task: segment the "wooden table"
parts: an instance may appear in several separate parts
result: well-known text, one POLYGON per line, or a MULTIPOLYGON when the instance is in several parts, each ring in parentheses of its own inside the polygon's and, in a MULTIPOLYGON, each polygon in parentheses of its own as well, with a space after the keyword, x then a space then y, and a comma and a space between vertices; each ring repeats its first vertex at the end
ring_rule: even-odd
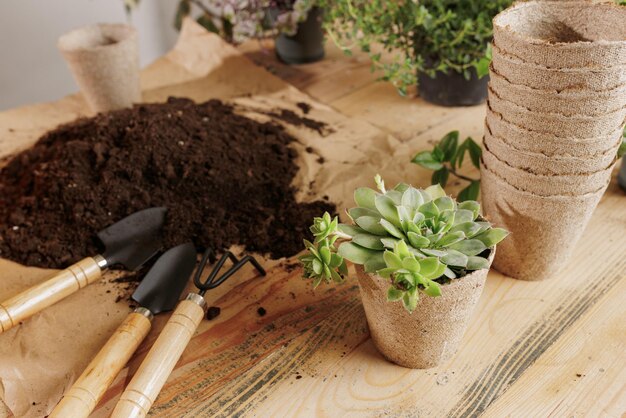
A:
MULTIPOLYGON (((600 204, 567 269, 546 282, 522 282, 492 272, 460 351, 449 363, 431 370, 410 370, 393 365, 382 358, 370 340, 355 280, 342 286, 321 287, 314 293, 307 282, 300 281, 301 270, 297 264, 278 267, 264 280, 252 280, 228 287, 207 302, 221 308, 221 314, 209 329, 195 336, 152 410, 153 416, 172 417, 253 416, 264 417, 309 416, 332 417, 398 417, 487 416, 491 417, 600 416, 619 417, 626 411, 626 196, 613 182, 600 204), (259 307, 265 308, 266 315, 259 315, 259 307)), ((316 64, 289 67, 275 61, 272 50, 262 51, 256 42, 239 47, 250 58, 308 94, 347 115, 362 118, 415 147, 417 152, 452 129, 479 139, 483 128, 484 106, 451 109, 429 105, 416 98, 401 98, 389 84, 376 82, 363 55, 347 57, 330 45, 326 59, 316 64)), ((428 171, 415 167, 416 179, 406 179, 419 186, 428 178, 428 171)), ((102 408, 93 416, 106 416, 109 410, 102 408)))
MULTIPOLYGON (((301 269, 282 272, 265 281, 251 281, 228 292, 214 303, 223 309, 213 330, 193 340, 196 346, 216 344, 215 357, 194 363, 193 354, 183 360, 199 374, 195 379, 172 377, 161 395, 154 411, 158 416, 255 416, 264 417, 303 416, 387 416, 428 417, 455 416, 532 417, 555 416, 619 416, 626 413, 626 212, 626 197, 613 182, 594 216, 569 267, 562 274, 546 282, 533 283, 514 280, 492 271, 460 353, 448 364, 431 370, 408 370, 385 361, 372 346, 355 282, 314 292, 299 280, 301 269), (230 341, 214 344, 219 335, 228 335, 230 341), (260 318, 256 309, 262 306, 268 313, 260 318)), ((416 152, 454 128, 477 139, 482 135, 484 106, 451 109, 429 105, 417 98, 401 98, 390 84, 376 82, 367 58, 359 54, 349 58, 332 46, 327 47, 327 59, 310 65, 286 66, 275 60, 270 44, 264 52, 254 41, 239 47, 248 57, 316 99, 349 116, 365 119, 400 139, 415 144, 416 152)), ((429 174, 416 167, 421 179, 429 174)))

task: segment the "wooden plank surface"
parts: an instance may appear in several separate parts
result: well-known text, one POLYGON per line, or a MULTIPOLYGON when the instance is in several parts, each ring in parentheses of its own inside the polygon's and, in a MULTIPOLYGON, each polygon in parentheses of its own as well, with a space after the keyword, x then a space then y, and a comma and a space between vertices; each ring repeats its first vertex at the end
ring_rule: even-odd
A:
MULTIPOLYGON (((626 290, 626 196, 613 182, 604 196, 567 269, 551 280, 540 283, 517 281, 492 271, 459 353, 449 363, 431 370, 409 370, 389 363, 380 356, 370 341, 355 279, 339 287, 322 286, 314 292, 307 282, 300 280, 301 268, 290 259, 272 269, 264 280, 254 276, 252 269, 243 270, 236 282, 207 297, 208 304, 221 307, 221 315, 213 321, 203 321, 156 402, 150 415, 162 417, 220 417, 241 416, 400 417, 485 416, 496 417, 599 416, 618 417, 626 413, 626 308, 623 303, 626 290), (260 306, 267 312, 263 317, 259 313, 260 306)), ((369 121, 419 151, 453 128, 478 139, 483 129, 484 106, 448 109, 429 105, 417 98, 401 98, 389 85, 376 82, 365 56, 346 57, 329 45, 326 61, 291 68, 276 61, 270 44, 263 51, 256 42, 239 47, 251 59, 318 100, 347 115, 369 121)), ((118 377, 93 416, 107 417, 124 387, 150 347, 153 338, 144 343, 124 374, 118 377)), ((415 185, 429 177, 427 172, 415 167, 415 185)))

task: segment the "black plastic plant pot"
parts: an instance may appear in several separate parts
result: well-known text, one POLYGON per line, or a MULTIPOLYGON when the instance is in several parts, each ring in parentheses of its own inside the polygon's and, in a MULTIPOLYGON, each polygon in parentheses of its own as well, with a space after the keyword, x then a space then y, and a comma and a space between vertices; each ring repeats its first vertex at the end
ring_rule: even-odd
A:
POLYGON ((276 56, 282 61, 288 64, 302 64, 314 62, 321 60, 324 56, 324 34, 322 28, 322 16, 323 12, 319 7, 314 7, 309 12, 306 20, 298 24, 298 28, 296 34, 292 36, 280 34, 275 41, 276 56))
POLYGON ((489 76, 479 78, 476 72, 475 68, 470 68, 470 78, 466 79, 463 74, 451 71, 447 73, 437 72, 433 78, 422 72, 418 73, 418 89, 420 97, 429 102, 437 105, 446 106, 470 106, 482 103, 487 99, 487 88, 489 76))
POLYGON ((623 190, 626 191, 626 157, 625 155, 622 159, 621 168, 618 175, 618 183, 623 190))

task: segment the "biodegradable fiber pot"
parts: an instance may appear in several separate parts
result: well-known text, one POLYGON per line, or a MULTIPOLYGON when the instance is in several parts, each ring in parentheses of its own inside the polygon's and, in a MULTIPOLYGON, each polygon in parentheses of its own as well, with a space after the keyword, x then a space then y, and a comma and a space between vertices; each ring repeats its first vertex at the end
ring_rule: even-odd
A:
POLYGON ((486 119, 486 123, 490 132, 503 140, 512 147, 520 150, 543 154, 549 156, 589 158, 613 158, 622 140, 622 129, 619 128, 609 135, 605 136, 585 138, 563 138, 550 134, 541 133, 529 130, 504 120, 501 115, 488 108, 486 119))
POLYGON ((422 72, 418 72, 418 84, 419 96, 423 99, 431 103, 443 106, 468 106, 475 105, 485 102, 487 95, 487 87, 489 80, 488 76, 479 78, 476 72, 475 68, 470 68, 470 78, 466 79, 463 74, 452 71, 446 73, 440 72, 436 72, 433 78, 422 72))
MULTIPOLYGON (((371 336, 375 345, 384 357, 401 366, 417 369, 421 369, 434 367, 450 359, 457 350, 482 292, 489 269, 477 270, 459 279, 455 279, 441 287, 442 295, 438 297, 431 297, 421 294, 416 310, 409 314, 401 302, 387 302, 387 292, 390 285, 388 280, 374 274, 365 273, 362 266, 356 266, 360 292, 371 336)), ((496 248, 492 248, 488 260, 492 263, 496 248)))
POLYGON ((610 3, 601 4, 588 1, 542 1, 521 2, 497 15, 493 20, 494 34, 494 43, 500 48, 526 62, 537 64, 551 68, 601 68, 626 64, 626 8, 610 3))
POLYGON ((509 82, 520 85, 524 85, 531 88, 538 89, 563 91, 570 90, 580 91, 578 90, 603 91, 618 88, 626 84, 626 65, 622 65, 600 68, 549 68, 545 66, 525 62, 500 49, 497 45, 493 44, 492 63, 493 70, 505 77, 509 82))
POLYGON ((130 26, 122 24, 98 24, 80 28, 67 33, 59 38, 58 47, 67 62, 74 77, 90 107, 95 113, 129 107, 134 103, 141 101, 139 70, 138 39, 136 30, 130 26))
POLYGON ((497 158, 511 166, 536 173, 542 175, 571 175, 590 174, 605 170, 613 165, 616 159, 617 148, 613 149, 611 153, 604 154, 595 158, 554 156, 547 156, 541 153, 537 153, 519 150, 509 145, 503 138, 493 135, 487 123, 485 129, 484 144, 497 158))
POLYGON ((538 174, 521 168, 513 167, 501 160, 491 152, 487 144, 483 143, 482 166, 486 166, 489 170, 496 174, 517 189, 521 190, 541 196, 565 195, 572 196, 595 192, 601 189, 604 190, 608 184, 610 180, 614 164, 603 170, 598 172, 583 174, 561 175, 548 175, 538 174))
POLYGON ((582 115, 568 116, 555 112, 536 112, 502 99, 490 87, 489 92, 489 107, 494 111, 500 114, 509 122, 538 132, 550 134, 561 137, 580 138, 603 136, 613 133, 617 129, 623 126, 626 116, 626 107, 610 113, 605 113, 598 116, 586 116, 582 115))
POLYGON ((516 189, 482 164, 481 169, 482 206, 486 217, 494 224, 507 229, 511 234, 499 244, 493 267, 502 273, 520 280, 538 281, 549 278, 567 264, 593 213, 607 186, 595 192, 573 196, 542 196, 516 189))
POLYGON ((535 112, 559 113, 568 116, 599 116, 626 108, 626 84, 614 89, 597 92, 588 90, 570 90, 560 91, 552 89, 534 89, 526 86, 511 83, 504 77, 498 74, 492 67, 490 71, 490 87, 498 97, 535 112))
POLYGON ((308 14, 306 20, 299 23, 296 34, 291 36, 281 33, 277 38, 275 42, 275 46, 277 57, 282 61, 288 64, 302 64, 314 62, 321 60, 324 56, 324 35, 322 27, 322 19, 323 11, 317 7, 313 7, 308 14))

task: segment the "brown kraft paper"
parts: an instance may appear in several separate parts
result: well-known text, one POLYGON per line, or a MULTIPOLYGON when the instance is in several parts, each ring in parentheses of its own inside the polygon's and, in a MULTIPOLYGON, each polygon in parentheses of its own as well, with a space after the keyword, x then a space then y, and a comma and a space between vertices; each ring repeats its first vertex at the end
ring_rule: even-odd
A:
MULTIPOLYGON (((431 297, 421 293, 416 310, 409 314, 401 302, 387 302, 387 292, 390 285, 388 280, 374 274, 365 273, 361 265, 356 267, 361 297, 372 339, 378 350, 389 360, 401 366, 416 369, 422 369, 434 367, 447 361, 456 353, 483 289, 488 269, 477 270, 461 278, 441 286, 441 297, 431 297)), ((495 247, 488 258, 491 264, 495 251, 495 247)))
POLYGON ((516 188, 536 195, 543 196, 567 195, 570 196, 582 195, 595 192, 607 186, 611 177, 613 165, 602 171, 594 173, 575 175, 544 175, 532 173, 528 170, 512 167, 499 159, 493 154, 487 146, 483 146, 482 164, 505 181, 516 188))
POLYGON ((613 89, 600 92, 585 90, 567 90, 563 91, 553 90, 534 89, 526 86, 511 83, 498 73, 491 66, 489 86, 498 97, 535 112, 556 113, 568 116, 599 116, 626 108, 626 85, 613 89))
POLYGON ((139 60, 137 31, 130 26, 122 24, 97 24, 76 29, 60 37, 58 42, 58 46, 93 113, 129 107, 133 104, 141 101, 141 93, 139 75, 139 60))
POLYGON ((595 3, 587 1, 544 1, 521 2, 503 11, 493 19, 494 41, 500 48, 524 61, 541 65, 551 68, 601 68, 626 64, 626 8, 610 3, 595 3))
POLYGON ((504 274, 518 279, 535 281, 547 279, 554 275, 568 262, 575 247, 604 192, 606 187, 592 193, 575 196, 556 196, 546 197, 522 191, 510 185, 482 164, 481 170, 482 205, 485 216, 491 222, 508 230, 511 234, 498 245, 498 250, 493 264, 494 268, 504 274))
POLYGON ((563 91, 569 90, 580 91, 584 90, 597 91, 602 91, 614 89, 626 86, 626 65, 620 65, 595 69, 580 68, 564 69, 556 69, 537 64, 527 63, 501 50, 494 41, 492 56, 492 66, 495 71, 512 83, 536 89, 563 91))
POLYGON ((575 175, 593 173, 604 170, 612 166, 616 160, 617 147, 611 152, 594 157, 590 156, 586 157, 562 157, 557 155, 551 156, 547 156, 543 154, 518 150, 512 147, 499 137, 492 135, 487 124, 485 128, 484 144, 498 159, 513 167, 523 169, 534 173, 546 175, 575 175))
POLYGON ((581 139, 573 138, 563 138, 552 135, 529 130, 508 122, 499 114, 488 108, 486 119, 487 127, 491 133, 512 147, 519 150, 542 154, 548 156, 590 158, 614 156, 617 148, 622 141, 622 127, 618 128, 610 135, 592 138, 581 139))
POLYGON ((626 108, 599 116, 573 116, 569 117, 558 113, 548 113, 534 112, 498 97, 490 88, 488 94, 488 102, 491 109, 500 114, 507 121, 530 130, 554 135, 558 137, 583 138, 608 135, 624 125, 626 118, 626 108))

